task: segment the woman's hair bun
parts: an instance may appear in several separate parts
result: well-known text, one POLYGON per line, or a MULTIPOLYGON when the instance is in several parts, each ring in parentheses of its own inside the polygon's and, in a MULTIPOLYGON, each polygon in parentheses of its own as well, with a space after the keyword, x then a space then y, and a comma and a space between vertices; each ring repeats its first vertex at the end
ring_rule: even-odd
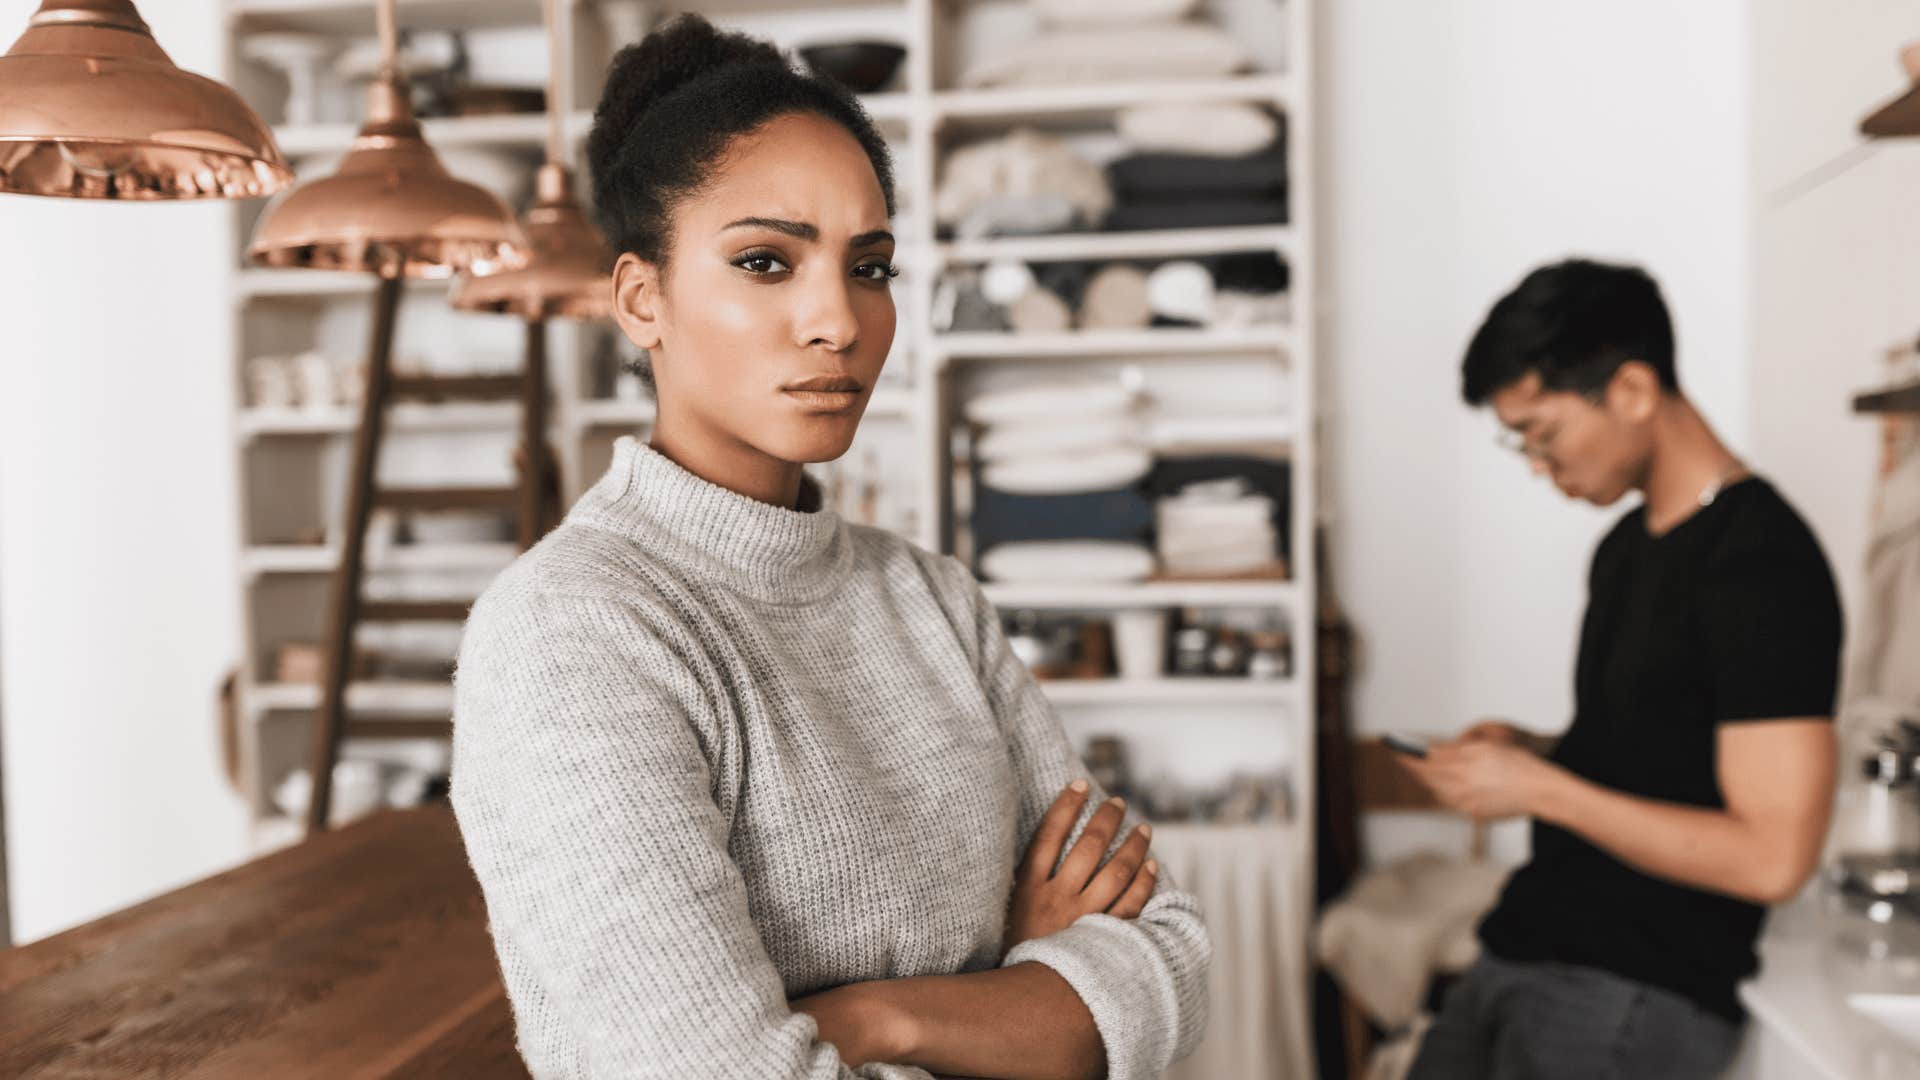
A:
POLYGON ((598 171, 610 166, 624 138, 648 110, 670 94, 710 74, 739 66, 764 65, 791 68, 788 59, 772 44, 740 33, 721 31, 698 13, 685 13, 620 49, 613 57, 588 142, 589 165, 598 171))

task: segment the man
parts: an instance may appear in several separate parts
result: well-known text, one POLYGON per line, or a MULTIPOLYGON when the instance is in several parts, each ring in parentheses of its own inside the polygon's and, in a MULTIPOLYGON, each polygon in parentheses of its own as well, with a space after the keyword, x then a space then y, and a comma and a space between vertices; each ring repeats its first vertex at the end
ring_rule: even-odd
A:
POLYGON ((1602 540, 1593 558, 1576 670, 1573 724, 1555 741, 1500 723, 1482 723, 1409 765, 1448 807, 1477 818, 1532 817, 1532 852, 1480 928, 1484 958, 1452 987, 1411 1071, 1414 1080, 1609 1077, 1715 1077, 1734 1054, 1744 1016, 1734 987, 1758 968, 1754 947, 1768 905, 1794 896, 1815 867, 1828 821, 1835 762, 1831 725, 1842 625, 1832 574, 1812 532, 1776 491, 1741 465, 1679 389, 1669 313, 1652 278, 1639 269, 1575 259, 1536 270, 1496 304, 1471 342, 1462 367, 1465 399, 1494 408, 1505 441, 1568 496, 1607 506, 1633 491, 1642 499, 1602 540))

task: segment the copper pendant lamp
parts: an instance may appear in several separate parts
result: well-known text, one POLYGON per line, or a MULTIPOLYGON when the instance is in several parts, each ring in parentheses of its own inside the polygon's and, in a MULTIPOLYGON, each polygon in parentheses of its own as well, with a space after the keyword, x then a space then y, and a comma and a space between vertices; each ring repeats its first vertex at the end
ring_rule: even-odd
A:
POLYGON ((369 87, 369 116, 334 175, 291 190, 267 208, 255 230, 247 255, 253 262, 268 266, 364 271, 386 278, 440 278, 459 272, 487 274, 524 265, 526 239, 505 204, 492 193, 450 175, 426 142, 408 103, 405 83, 395 61, 398 43, 392 0, 380 0, 377 12, 384 59, 382 74, 369 87))
POLYGON ((601 319, 610 316, 612 307, 611 258, 603 239, 584 214, 574 194, 564 127, 570 112, 571 75, 565 49, 571 35, 567 23, 570 5, 560 0, 543 0, 550 52, 546 160, 537 175, 535 200, 523 222, 530 245, 530 262, 523 268, 483 277, 467 277, 457 285, 450 301, 456 309, 513 314, 533 321, 554 317, 601 319))
POLYGON ((130 0, 44 0, 21 36, 0 60, 0 192, 83 198, 147 200, 266 196, 287 186, 293 177, 267 126, 232 90, 213 80, 179 69, 160 47, 130 0))
POLYGON ((1902 51, 1900 57, 1904 70, 1912 84, 1903 95, 1887 103, 1861 121, 1859 128, 1862 134, 1876 138, 1920 136, 1920 43, 1907 45, 1902 51))

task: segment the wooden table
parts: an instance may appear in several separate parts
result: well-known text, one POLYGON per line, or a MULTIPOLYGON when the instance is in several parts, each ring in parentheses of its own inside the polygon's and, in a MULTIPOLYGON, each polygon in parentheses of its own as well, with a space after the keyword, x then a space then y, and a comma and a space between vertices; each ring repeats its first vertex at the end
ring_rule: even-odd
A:
POLYGON ((385 812, 44 940, 0 953, 0 1077, 89 1078, 176 1077, 292 1080, 299 1078, 457 1077, 478 1080, 529 1076, 514 1047, 512 1021, 486 929, 484 906, 449 809, 442 803, 411 810, 385 812))

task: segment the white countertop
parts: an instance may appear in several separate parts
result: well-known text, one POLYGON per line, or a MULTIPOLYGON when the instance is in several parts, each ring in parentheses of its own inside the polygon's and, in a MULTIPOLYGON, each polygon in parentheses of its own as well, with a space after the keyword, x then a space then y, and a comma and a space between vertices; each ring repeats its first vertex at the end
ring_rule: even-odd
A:
POLYGON ((1831 958, 1817 904, 1805 898, 1775 912, 1760 946, 1761 970, 1756 978, 1742 985, 1739 992, 1754 1021, 1793 1049, 1823 1080, 1873 1080, 1920 1077, 1920 1051, 1846 1004, 1847 994, 1873 989, 1831 958))

